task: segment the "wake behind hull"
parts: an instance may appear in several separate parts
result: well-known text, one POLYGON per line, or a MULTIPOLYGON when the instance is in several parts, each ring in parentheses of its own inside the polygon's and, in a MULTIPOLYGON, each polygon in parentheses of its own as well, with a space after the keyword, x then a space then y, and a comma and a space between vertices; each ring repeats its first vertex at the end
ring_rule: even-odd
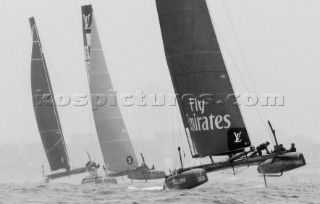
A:
POLYGON ((164 171, 148 170, 144 170, 146 171, 135 173, 129 173, 128 176, 129 179, 138 180, 147 180, 160 179, 165 178, 165 173, 164 171))
POLYGON ((101 183, 110 184, 117 184, 117 180, 114 178, 107 177, 105 176, 98 175, 96 176, 88 176, 83 179, 81 183, 82 184, 103 184, 101 183))

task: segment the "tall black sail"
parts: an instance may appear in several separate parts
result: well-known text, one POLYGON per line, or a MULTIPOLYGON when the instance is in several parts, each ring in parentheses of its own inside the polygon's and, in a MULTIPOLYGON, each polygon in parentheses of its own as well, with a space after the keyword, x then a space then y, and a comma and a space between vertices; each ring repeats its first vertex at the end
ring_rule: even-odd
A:
POLYGON ((96 102, 96 96, 108 97, 113 87, 102 49, 91 5, 82 6, 82 14, 83 36, 84 42, 85 60, 87 72, 90 91, 92 97, 93 113, 96 129, 105 163, 110 171, 119 172, 136 168, 138 165, 138 161, 136 156, 122 117, 119 106, 108 103, 102 106, 93 107, 96 102))
POLYGON ((250 146, 250 140, 245 125, 235 98, 232 86, 221 52, 208 9, 207 5, 205 0, 156 0, 157 7, 163 41, 167 62, 171 76, 175 92, 179 95, 178 102, 188 137, 191 137, 190 145, 194 151, 193 156, 203 157, 208 156, 228 154, 250 146))
POLYGON ((32 48, 31 69, 31 84, 33 103, 34 110, 39 131, 42 141, 43 145, 51 170, 54 171, 60 169, 68 169, 70 168, 68 156, 61 127, 57 110, 55 102, 51 84, 45 60, 42 50, 41 44, 37 28, 34 18, 33 17, 29 19, 31 28, 33 44, 32 48))

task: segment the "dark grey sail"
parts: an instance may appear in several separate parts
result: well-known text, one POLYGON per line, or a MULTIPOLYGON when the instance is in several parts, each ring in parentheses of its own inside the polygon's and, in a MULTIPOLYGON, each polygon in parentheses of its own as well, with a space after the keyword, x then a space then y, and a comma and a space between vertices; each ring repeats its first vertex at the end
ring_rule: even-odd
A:
POLYGON ((33 44, 32 48, 31 69, 31 87, 32 91, 33 105, 38 127, 41 138, 43 145, 51 170, 54 171, 60 169, 70 169, 69 160, 66 148, 62 131, 56 106, 53 96, 54 96, 52 89, 50 80, 44 56, 42 52, 42 48, 36 24, 33 17, 29 19, 31 28, 33 44))
MULTIPOLYGON (((117 105, 111 105, 107 102, 104 106, 93 107, 93 113, 96 129, 105 163, 107 166, 109 171, 118 172, 129 170, 138 167, 138 161, 134 151, 119 108, 117 105)), ((82 14, 83 36, 84 42, 85 60, 87 72, 90 91, 92 98, 99 96, 106 97, 110 94, 113 87, 100 42, 96 24, 93 13, 92 7, 91 5, 82 6, 82 14)), ((92 100, 92 105, 96 102, 92 100)))
POLYGON ((246 147, 250 146, 250 140, 245 125, 235 98, 232 86, 221 52, 207 6, 206 0, 156 0, 157 7, 166 57, 175 92, 179 95, 178 100, 179 105, 191 150, 194 157, 201 157, 228 154, 238 151, 246 147))

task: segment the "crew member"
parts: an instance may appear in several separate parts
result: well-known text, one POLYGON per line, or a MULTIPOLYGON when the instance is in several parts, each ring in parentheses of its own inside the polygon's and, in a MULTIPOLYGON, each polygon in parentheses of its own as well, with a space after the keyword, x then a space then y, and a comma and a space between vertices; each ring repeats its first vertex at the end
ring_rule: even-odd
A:
POLYGON ((153 164, 151 170, 155 170, 155 166, 153 164))
POLYGON ((263 143, 259 145, 256 149, 256 152, 258 152, 259 156, 262 156, 262 150, 266 150, 266 153, 269 154, 270 154, 269 150, 268 149, 268 145, 271 144, 267 141, 266 143, 263 143))
POLYGON ((278 145, 274 145, 274 150, 270 151, 273 153, 275 153, 279 152, 279 150, 278 145))
POLYGON ((286 150, 283 146, 283 144, 280 144, 279 147, 280 152, 286 152, 286 150))
POLYGON ((86 164, 86 168, 89 169, 91 165, 91 161, 88 161, 86 164))
POLYGON ((296 152, 296 148, 294 143, 293 144, 292 142, 291 147, 288 151, 287 149, 287 152, 296 152))

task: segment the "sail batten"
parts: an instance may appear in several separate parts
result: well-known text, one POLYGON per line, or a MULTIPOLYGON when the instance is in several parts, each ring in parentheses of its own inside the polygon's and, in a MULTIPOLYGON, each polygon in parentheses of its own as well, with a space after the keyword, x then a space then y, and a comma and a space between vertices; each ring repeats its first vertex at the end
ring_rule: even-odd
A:
MULTIPOLYGON (((118 106, 114 106, 107 103, 103 106, 100 106, 96 108, 93 108, 93 114, 97 133, 105 164, 107 165, 109 171, 118 172, 129 170, 138 167, 138 161, 133 149, 122 115, 118 106)), ((85 61, 90 91, 91 95, 91 100, 96 94, 104 96, 109 96, 113 88, 111 80, 105 60, 103 50, 100 41, 93 12, 91 5, 82 6, 82 15, 83 35, 85 54, 85 61)))
POLYGON ((65 144, 63 135, 61 130, 61 126, 55 102, 53 98, 53 92, 44 56, 42 52, 41 44, 34 18, 29 18, 30 23, 33 42, 31 62, 31 84, 33 104, 35 114, 39 131, 43 145, 51 170, 54 171, 60 169, 68 169, 70 168, 68 155, 65 144))
POLYGON ((166 58, 174 89, 176 93, 180 97, 177 98, 184 125, 188 131, 187 137, 192 155, 201 157, 228 154, 250 146, 250 141, 231 83, 221 52, 219 45, 205 0, 156 0, 156 2, 166 58))

